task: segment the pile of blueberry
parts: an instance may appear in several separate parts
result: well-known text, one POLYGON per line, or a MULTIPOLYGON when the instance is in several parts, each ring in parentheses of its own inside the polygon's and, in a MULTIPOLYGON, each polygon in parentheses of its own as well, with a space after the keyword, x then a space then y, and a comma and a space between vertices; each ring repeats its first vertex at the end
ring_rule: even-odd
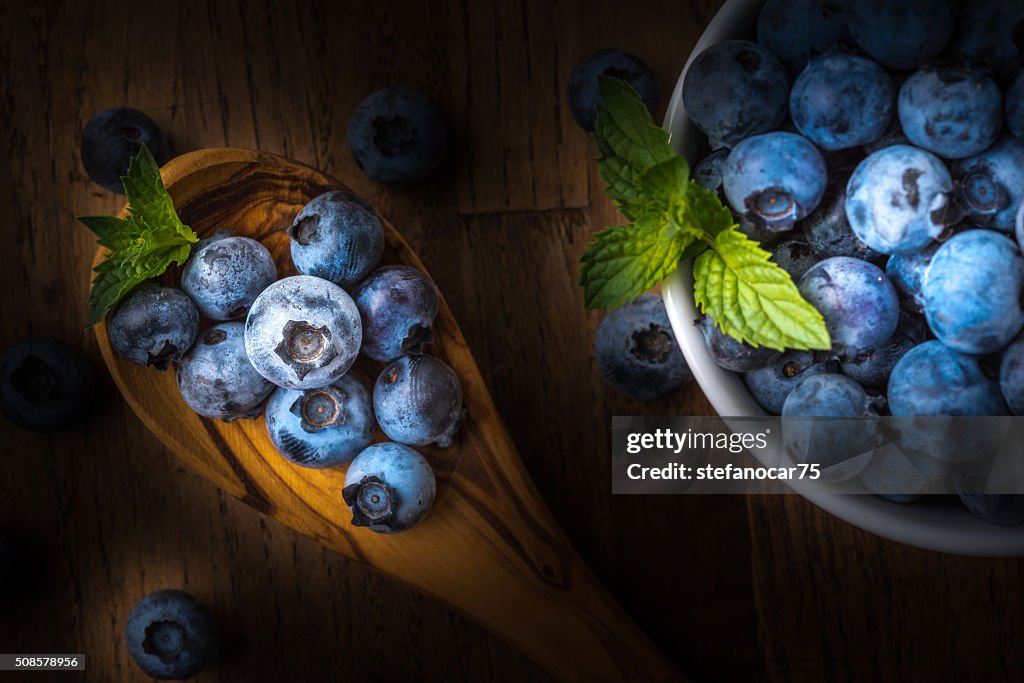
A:
MULTIPOLYGON (((707 48, 694 59, 683 83, 683 103, 693 123, 707 136, 711 152, 695 167, 695 180, 718 193, 731 208, 742 230, 772 252, 775 262, 790 273, 804 297, 821 312, 834 344, 830 352, 777 351, 736 342, 708 320, 699 321, 709 351, 719 366, 743 374, 747 388, 767 412, 789 416, 931 416, 1024 414, 1024 218, 1024 98, 1024 64, 1020 38, 1024 25, 1024 4, 990 0, 954 5, 943 0, 767 0, 758 18, 757 41, 731 40, 707 48)), ((1024 496, 964 496, 970 510, 996 524, 1024 522, 1024 496)), ((869 486, 895 473, 849 471, 869 486)))
POLYGON ((221 231, 197 244, 181 275, 181 289, 149 283, 131 292, 109 316, 107 331, 114 351, 133 363, 164 369, 175 363, 181 397, 198 415, 226 421, 264 416, 270 440, 285 458, 302 467, 325 468, 350 463, 342 496, 352 512, 354 524, 385 533, 408 530, 427 515, 435 497, 435 478, 429 463, 412 446, 449 446, 464 417, 462 389, 455 372, 441 360, 423 353, 440 303, 435 286, 423 273, 409 266, 379 264, 384 250, 384 230, 378 215, 363 199, 349 191, 331 191, 314 198, 299 212, 288 231, 292 261, 300 274, 279 279, 272 255, 260 242, 221 231), (371 391, 352 366, 360 354, 383 366, 371 391), (377 425, 392 442, 373 444, 377 425))

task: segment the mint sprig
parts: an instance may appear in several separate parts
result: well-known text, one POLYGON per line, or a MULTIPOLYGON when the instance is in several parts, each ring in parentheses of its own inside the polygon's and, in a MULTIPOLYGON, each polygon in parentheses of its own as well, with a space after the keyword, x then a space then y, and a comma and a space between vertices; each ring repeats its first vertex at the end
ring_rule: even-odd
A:
POLYGON ((110 251, 96 268, 89 299, 89 319, 86 327, 91 327, 103 319, 112 308, 137 285, 146 280, 161 275, 171 263, 182 265, 188 258, 192 244, 198 241, 197 235, 180 220, 160 175, 159 168, 147 147, 143 143, 137 156, 132 158, 126 175, 121 178, 128 202, 128 216, 124 219, 108 215, 82 216, 78 219, 96 235, 98 244, 110 251))
POLYGON ((609 227, 597 234, 581 259, 580 280, 587 308, 615 308, 634 299, 667 277, 682 260, 694 259, 694 302, 730 336, 749 343, 779 349, 829 349, 831 342, 822 317, 800 294, 787 272, 770 261, 770 255, 740 231, 731 214, 714 193, 691 181, 687 162, 672 149, 667 132, 655 124, 638 93, 624 80, 599 75, 602 101, 598 108, 594 141, 601 155, 598 162, 606 193, 631 223, 624 226, 609 227))

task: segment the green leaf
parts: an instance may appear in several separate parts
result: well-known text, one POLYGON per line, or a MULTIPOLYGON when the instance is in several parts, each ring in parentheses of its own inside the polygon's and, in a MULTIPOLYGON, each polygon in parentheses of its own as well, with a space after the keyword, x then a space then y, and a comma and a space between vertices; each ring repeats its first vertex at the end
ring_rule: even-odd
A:
POLYGON ((130 275, 111 261, 105 261, 96 268, 96 275, 93 280, 89 298, 89 318, 86 327, 91 327, 103 319, 110 309, 133 288, 146 279, 130 275))
POLYGON ((780 350, 791 349, 829 349, 832 345, 821 314, 803 299, 787 272, 769 260, 771 255, 734 227, 716 234, 713 249, 706 251, 696 258, 694 269, 695 286, 694 295, 696 304, 718 324, 726 334, 756 346, 763 345, 780 350))

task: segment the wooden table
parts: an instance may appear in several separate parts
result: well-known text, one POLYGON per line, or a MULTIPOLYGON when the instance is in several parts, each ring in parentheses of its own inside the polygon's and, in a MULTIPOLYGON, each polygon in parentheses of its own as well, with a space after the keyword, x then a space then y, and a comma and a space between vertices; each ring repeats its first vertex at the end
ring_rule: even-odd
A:
POLYGON ((116 211, 121 201, 89 181, 79 160, 80 130, 94 111, 127 104, 145 110, 168 130, 175 153, 208 146, 256 147, 289 156, 340 177, 371 199, 414 244, 453 308, 521 454, 554 512, 585 558, 652 638, 695 680, 1021 680, 1024 676, 1021 562, 943 556, 880 540, 822 513, 797 497, 610 496, 610 416, 618 414, 703 414, 710 408, 695 385, 665 403, 635 404, 606 389, 594 368, 591 345, 599 314, 585 312, 576 282, 578 258, 593 230, 619 219, 601 194, 590 142, 568 115, 563 89, 571 65, 592 49, 614 45, 640 54, 653 67, 666 100, 682 62, 719 2, 503 2, 452 1, 331 3, 211 2, 159 3, 0 2, 0 234, 6 244, 0 276, 0 344, 5 348, 32 334, 58 336, 84 348, 103 377, 95 417, 84 426, 46 437, 0 426, 0 524, 34 538, 48 565, 40 596, 0 616, 0 652, 87 652, 90 681, 145 680, 125 652, 120 632, 131 605, 146 592, 165 587, 184 587, 210 604, 224 630, 225 655, 200 681, 364 680, 544 680, 544 674, 497 638, 443 607, 263 518, 182 467, 136 420, 102 371, 93 336, 82 331, 93 240, 74 215, 116 211), (443 106, 452 132, 452 152, 435 181, 413 188, 384 188, 365 179, 350 160, 343 137, 355 103, 371 91, 394 83, 417 87, 443 106))

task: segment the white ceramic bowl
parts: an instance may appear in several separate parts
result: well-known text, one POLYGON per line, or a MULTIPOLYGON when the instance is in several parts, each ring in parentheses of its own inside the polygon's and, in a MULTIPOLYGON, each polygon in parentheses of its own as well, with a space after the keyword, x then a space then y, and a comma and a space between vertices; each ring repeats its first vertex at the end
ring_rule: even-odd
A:
MULTIPOLYGON (((895 504, 870 495, 842 495, 829 492, 811 482, 797 483, 792 487, 806 498, 828 512, 856 526, 878 535, 914 546, 944 552, 983 556, 1024 556, 1024 526, 1001 526, 984 523, 960 505, 919 503, 906 505, 895 504)), ((720 368, 713 360, 694 321, 699 316, 693 300, 693 279, 690 264, 683 264, 662 285, 663 296, 675 334, 694 376, 717 413, 723 416, 761 416, 766 414, 749 393, 739 375, 720 368)), ((683 79, 694 57, 708 46, 730 39, 740 38, 753 39, 762 0, 727 0, 702 35, 678 79, 669 104, 664 127, 670 132, 673 146, 694 165, 702 145, 702 135, 689 120, 683 107, 682 94, 683 79)), ((776 459, 779 454, 766 454, 766 459, 776 459)))

